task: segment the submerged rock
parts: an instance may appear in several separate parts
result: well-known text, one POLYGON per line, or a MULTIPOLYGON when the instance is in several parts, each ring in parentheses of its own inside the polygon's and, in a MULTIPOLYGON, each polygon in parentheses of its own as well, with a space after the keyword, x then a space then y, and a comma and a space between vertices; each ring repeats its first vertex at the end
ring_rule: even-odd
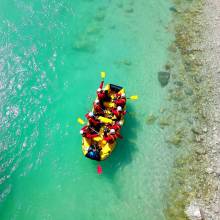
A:
POLYGON ((176 134, 172 136, 168 139, 168 142, 172 144, 177 146, 178 145, 180 144, 182 140, 182 136, 178 134, 176 134))
POLYGON ((95 15, 94 19, 99 22, 103 21, 104 20, 106 15, 105 14, 104 12, 99 12, 95 15))
POLYGON ((193 94, 193 90, 190 88, 185 88, 184 91, 185 94, 189 96, 192 96, 193 94))
POLYGON ((157 117, 152 113, 148 115, 146 121, 147 124, 152 124, 156 121, 157 117))
POLYGON ((127 13, 133 13, 134 11, 134 9, 132 8, 128 8, 124 11, 127 13))
POLYGON ((181 81, 176 81, 173 83, 179 87, 182 87, 183 86, 183 82, 181 81))
POLYGON ((87 27, 86 32, 88 34, 96 34, 100 33, 101 29, 95 24, 91 24, 91 25, 87 27))
POLYGON ((74 50, 88 52, 94 52, 95 49, 94 46, 93 42, 85 38, 80 38, 80 39, 74 42, 73 47, 74 50))
POLYGON ((176 53, 177 52, 177 48, 175 43, 172 43, 168 48, 169 51, 173 53, 176 53))
POLYGON ((125 66, 131 66, 132 64, 132 62, 128 59, 123 59, 121 60, 115 61, 115 64, 120 67, 120 66, 124 65, 125 66))
POLYGON ((159 72, 158 73, 158 79, 162 87, 164 87, 168 84, 170 77, 170 73, 169 72, 161 71, 159 72))
POLYGON ((172 70, 171 69, 173 66, 170 64, 168 62, 165 66, 166 71, 172 70))
POLYGON ((176 8, 177 7, 172 6, 168 9, 171 11, 176 13, 177 12, 178 12, 176 8))
POLYGON ((164 128, 165 126, 169 126, 171 122, 170 123, 170 118, 168 117, 161 117, 159 121, 159 124, 161 128, 164 128))
POLYGON ((120 3, 117 3, 118 8, 123 8, 123 3, 119 2, 120 3))

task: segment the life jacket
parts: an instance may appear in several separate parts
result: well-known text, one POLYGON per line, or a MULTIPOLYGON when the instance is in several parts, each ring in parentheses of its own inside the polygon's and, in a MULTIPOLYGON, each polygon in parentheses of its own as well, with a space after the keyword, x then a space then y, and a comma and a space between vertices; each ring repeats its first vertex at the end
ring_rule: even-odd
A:
POLYGON ((95 119, 94 116, 89 116, 88 112, 85 116, 88 120, 90 124, 92 124, 96 126, 96 125, 100 124, 100 121, 95 119))
POLYGON ((122 138, 120 139, 124 138, 118 133, 114 133, 116 134, 109 134, 106 138, 105 136, 104 140, 109 143, 113 143, 117 138, 122 138))
POLYGON ((107 125, 108 129, 114 129, 115 131, 121 129, 121 127, 117 122, 113 125, 107 125))
POLYGON ((108 97, 104 91, 99 91, 101 92, 97 92, 97 95, 100 102, 103 101, 108 98, 108 97))
POLYGON ((99 134, 94 134, 86 133, 85 136, 86 138, 91 139, 99 136, 99 134))
POLYGON ((100 114, 104 114, 103 108, 102 108, 100 104, 94 103, 93 106, 96 113, 100 114))
POLYGON ((124 98, 118 98, 120 99, 116 99, 114 102, 117 106, 121 106, 123 108, 124 107, 126 103, 126 99, 124 98))
POLYGON ((81 130, 84 132, 82 133, 86 133, 88 130, 88 125, 84 126, 81 130))
POLYGON ((111 112, 117 117, 115 118, 120 118, 121 116, 126 114, 126 111, 119 111, 116 109, 112 109, 111 112))

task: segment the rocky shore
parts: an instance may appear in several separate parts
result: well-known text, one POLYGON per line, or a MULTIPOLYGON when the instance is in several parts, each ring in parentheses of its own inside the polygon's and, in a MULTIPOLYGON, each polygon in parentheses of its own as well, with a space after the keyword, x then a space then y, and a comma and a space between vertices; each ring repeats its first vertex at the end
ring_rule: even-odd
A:
POLYGON ((204 52, 204 64, 202 69, 204 75, 210 76, 210 93, 206 95, 208 96, 207 102, 204 106, 205 111, 207 112, 208 120, 207 122, 208 126, 207 132, 203 142, 207 149, 206 155, 207 163, 206 173, 208 177, 207 180, 208 180, 206 184, 210 186, 213 190, 211 194, 206 198, 198 198, 195 206, 195 202, 193 201, 186 211, 191 219, 218 220, 220 220, 220 0, 205 0, 204 5, 203 16, 203 20, 201 20, 201 24, 203 22, 205 32, 204 33, 201 48, 204 52), (194 207, 194 213, 193 215, 192 207, 194 207))
MULTIPOLYGON (((166 218, 170 220, 220 220, 220 62, 220 0, 203 0, 185 1, 173 0, 173 5, 170 9, 173 14, 172 26, 167 29, 175 34, 175 39, 169 48, 170 52, 170 59, 164 69, 170 73, 169 80, 169 84, 160 84, 162 87, 166 86, 168 90, 168 100, 170 107, 165 113, 163 112, 159 119, 159 126, 164 129, 168 137, 167 142, 176 147, 179 155, 174 163, 174 169, 172 177, 170 179, 170 190, 165 197, 168 199, 167 206, 164 210, 166 218)), ((168 77, 161 76, 161 71, 158 78, 161 83, 161 79, 168 79, 168 77)))
POLYGON ((205 0, 203 3, 203 9, 199 19, 195 21, 202 29, 204 31, 196 44, 194 44, 194 49, 201 51, 202 66, 200 75, 205 76, 208 86, 205 102, 202 104, 204 113, 207 119, 203 125, 202 132, 197 134, 197 136, 201 141, 201 152, 197 154, 203 154, 203 160, 199 163, 204 163, 201 167, 201 169, 206 168, 199 173, 206 176, 206 181, 202 184, 208 188, 208 193, 203 193, 204 186, 199 187, 195 194, 188 203, 185 208, 185 213, 188 219, 193 220, 220 220, 220 0, 205 0))

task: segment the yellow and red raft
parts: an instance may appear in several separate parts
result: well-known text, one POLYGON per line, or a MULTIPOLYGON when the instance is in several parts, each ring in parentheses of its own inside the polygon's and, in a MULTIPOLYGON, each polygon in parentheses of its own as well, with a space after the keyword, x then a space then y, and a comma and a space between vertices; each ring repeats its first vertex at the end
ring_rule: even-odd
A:
MULTIPOLYGON (((111 84, 107 84, 104 89, 108 91, 108 93, 111 98, 112 99, 108 102, 104 102, 105 109, 105 113, 104 116, 100 116, 96 117, 100 120, 101 124, 101 128, 98 132, 99 136, 91 139, 89 138, 83 137, 82 140, 82 151, 85 156, 91 159, 99 161, 104 160, 111 155, 116 145, 116 139, 113 143, 109 143, 104 140, 104 131, 107 127, 108 124, 113 125, 118 121, 112 120, 113 116, 110 110, 112 108, 113 108, 117 107, 115 103, 113 101, 116 96, 117 92, 119 94, 125 94, 125 90, 123 87, 111 84)), ((120 119, 120 120, 123 125, 124 121, 124 115, 122 115, 120 119)), ((124 112, 126 109, 126 104, 123 109, 124 112)), ((89 126, 89 123, 86 124, 89 126)))

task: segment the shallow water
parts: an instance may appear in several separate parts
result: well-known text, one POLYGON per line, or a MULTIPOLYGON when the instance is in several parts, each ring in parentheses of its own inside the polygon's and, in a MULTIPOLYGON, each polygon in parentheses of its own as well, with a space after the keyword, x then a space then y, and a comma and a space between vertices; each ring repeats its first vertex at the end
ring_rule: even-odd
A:
POLYGON ((56 1, 43 0, 39 1, 9 1, 3 0, 0 4, 0 103, 0 152, 0 220, 17 219, 111 219, 145 219, 153 220, 164 219, 163 208, 167 202, 164 196, 174 156, 163 139, 163 134, 157 124, 146 125, 146 117, 152 112, 157 116, 161 107, 165 107, 166 90, 161 88, 157 79, 157 72, 164 69, 167 59, 167 50, 171 37, 166 30, 171 15, 169 2, 165 0, 151 1, 140 0, 136 1, 100 1, 96 0, 72 1, 68 0, 56 1), (84 158, 81 151, 81 138, 79 134, 80 125, 75 122, 78 116, 82 117, 91 107, 92 101, 95 97, 95 91, 100 82, 99 72, 105 70, 107 73, 106 82, 123 85, 126 89, 128 95, 138 94, 140 98, 137 102, 129 102, 128 107, 128 113, 122 134, 125 138, 119 142, 116 149, 109 159, 101 163, 104 173, 100 176, 96 173, 96 162, 84 158))

